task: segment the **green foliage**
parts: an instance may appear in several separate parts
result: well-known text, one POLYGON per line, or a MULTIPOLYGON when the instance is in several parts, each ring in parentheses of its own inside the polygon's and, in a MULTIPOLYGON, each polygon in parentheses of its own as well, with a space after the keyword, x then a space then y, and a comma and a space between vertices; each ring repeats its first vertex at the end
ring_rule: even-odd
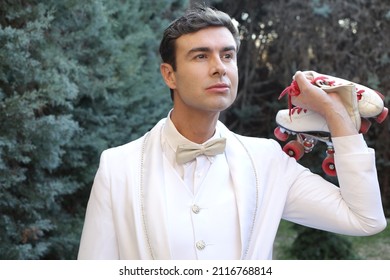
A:
POLYGON ((327 4, 323 4, 318 0, 312 0, 312 3, 311 3, 313 11, 314 14, 327 18, 332 14, 332 12, 331 7, 327 4))
POLYGON ((310 228, 294 225, 295 230, 299 233, 289 249, 291 259, 308 260, 337 260, 356 259, 357 257, 353 250, 351 242, 342 236, 327 232, 310 228))
MULTIPOLYGON (((297 259, 309 254, 302 251, 311 251, 312 256, 316 250, 320 254, 331 251, 329 247, 334 245, 327 245, 328 241, 332 244, 339 242, 342 249, 346 256, 350 254, 349 259, 374 260, 390 260, 390 242, 389 238, 390 234, 390 226, 380 233, 370 236, 357 236, 335 235, 328 234, 325 239, 320 240, 323 244, 316 243, 314 239, 319 239, 319 237, 312 237, 308 243, 308 247, 301 248, 302 253, 298 251, 297 254, 292 254, 292 244, 300 232, 303 235, 298 238, 302 240, 305 236, 309 239, 311 235, 318 234, 315 232, 312 234, 304 232, 302 227, 285 220, 282 220, 279 227, 274 246, 274 251, 273 258, 279 260, 288 260, 297 259), (339 241, 334 241, 332 240, 334 236, 339 241), (344 249, 348 247, 348 251, 344 249)), ((319 236, 323 236, 320 231, 319 236)), ((299 241, 301 246, 303 242, 299 241)))
POLYGON ((186 1, 97 0, 75 1, 14 1, 0 0, 0 223, 0 259, 72 259, 76 258, 86 203, 101 151, 106 148, 125 143, 145 133, 157 120, 166 115, 171 105, 169 91, 164 85, 158 70, 159 63, 158 46, 163 29, 180 9, 186 5, 186 1))
MULTIPOLYGON (((86 203, 101 151, 106 148, 125 143, 142 135, 159 119, 165 116, 171 105, 169 90, 164 85, 158 70, 159 60, 157 49, 164 27, 188 5, 187 0, 106 0, 22 1, 0 0, 0 259, 72 259, 76 257, 86 203)), ((389 56, 384 50, 389 49, 389 38, 383 36, 390 29, 389 4, 382 1, 288 1, 217 0, 200 2, 215 3, 216 7, 229 13, 239 22, 243 40, 239 54, 240 82, 239 95, 236 103, 224 116, 226 123, 238 133, 256 136, 273 137, 275 112, 287 104, 276 99, 290 81, 295 69, 312 69, 350 79, 375 87, 384 93, 390 90, 389 75, 389 56)), ((389 130, 375 124, 366 138, 377 154, 379 178, 385 191, 389 189, 389 146, 385 140, 389 138, 389 130)), ((384 199, 385 205, 390 205, 388 195, 384 199)))
POLYGON ((66 152, 65 146, 80 129, 78 124, 72 117, 69 110, 77 94, 76 87, 62 71, 62 67, 56 64, 50 51, 51 47, 45 37, 53 18, 52 11, 40 4, 23 7, 20 3, 16 5, 2 2, 1 9, 2 18, 0 32, 0 104, 1 108, 0 115, 0 211, 2 215, 0 222, 0 258, 5 259, 38 259, 45 255, 50 246, 49 233, 59 228, 51 218, 61 213, 61 209, 58 205, 58 198, 75 190, 78 184, 65 184, 55 175, 55 171, 61 166, 63 156, 66 152))

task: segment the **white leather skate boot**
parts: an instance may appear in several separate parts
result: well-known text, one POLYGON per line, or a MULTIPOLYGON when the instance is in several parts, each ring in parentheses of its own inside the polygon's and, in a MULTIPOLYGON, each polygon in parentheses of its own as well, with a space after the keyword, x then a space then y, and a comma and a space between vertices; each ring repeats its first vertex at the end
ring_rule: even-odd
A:
POLYGON ((304 71, 305 76, 314 84, 318 86, 324 90, 330 92, 335 87, 346 85, 351 85, 355 86, 355 90, 358 102, 358 108, 359 113, 362 118, 375 118, 377 122, 382 123, 386 118, 388 113, 388 109, 384 107, 383 96, 382 94, 361 84, 351 82, 347 80, 328 75, 318 73, 314 71, 304 71))
POLYGON ((315 112, 297 107, 291 109, 284 109, 277 112, 276 118, 276 122, 278 126, 282 128, 282 131, 286 130, 293 133, 328 133, 330 132, 325 119, 319 114, 315 112))
MULTIPOLYGON (((288 93, 289 103, 289 109, 286 111, 282 110, 278 112, 276 120, 279 125, 295 132, 298 125, 301 132, 305 125, 309 127, 305 132, 312 131, 312 128, 317 128, 313 131, 323 131, 323 124, 325 121, 322 116, 314 112, 313 112, 299 108, 292 108, 291 96, 296 96, 300 94, 300 90, 295 80, 293 80, 292 84, 283 91, 279 98, 279 99, 288 93), (288 117, 290 121, 284 120, 287 111, 288 117), (319 122, 318 124, 314 124, 314 122, 319 122), (303 122, 300 124, 296 123, 303 122)), ((338 93, 347 111, 357 130, 360 130, 361 126, 361 121, 362 119, 359 112, 358 104, 358 100, 356 96, 356 88, 354 84, 350 82, 339 85, 333 85, 333 83, 326 83, 322 81, 327 80, 322 76, 317 75, 314 79, 313 71, 307 71, 303 73, 313 84, 317 85, 326 92, 338 93)))

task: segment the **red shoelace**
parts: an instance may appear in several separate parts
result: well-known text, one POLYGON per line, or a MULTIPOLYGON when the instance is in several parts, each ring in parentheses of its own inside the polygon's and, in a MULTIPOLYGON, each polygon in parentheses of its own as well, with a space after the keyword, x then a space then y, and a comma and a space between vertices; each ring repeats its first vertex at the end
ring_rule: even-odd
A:
MULTIPOLYGON (((282 99, 287 93, 288 97, 288 102, 289 116, 291 117, 292 114, 296 112, 299 114, 302 110, 302 108, 298 107, 293 107, 291 99, 292 96, 298 96, 301 92, 297 82, 294 79, 291 84, 283 90, 281 94, 279 95, 278 100, 282 99)), ((314 85, 316 85, 320 84, 324 85, 333 86, 335 83, 335 81, 330 81, 328 77, 324 76, 319 76, 309 81, 314 85)), ((304 112, 306 112, 306 109, 304 109, 304 112)))

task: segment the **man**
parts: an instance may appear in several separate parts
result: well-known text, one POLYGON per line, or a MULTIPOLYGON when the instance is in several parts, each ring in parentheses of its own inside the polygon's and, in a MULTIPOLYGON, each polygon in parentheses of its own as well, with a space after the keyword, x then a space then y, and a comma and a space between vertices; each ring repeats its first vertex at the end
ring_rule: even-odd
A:
POLYGON ((376 173, 374 151, 367 147, 337 94, 327 93, 309 83, 300 71, 294 77, 303 93, 293 98, 294 104, 319 113, 326 119, 335 147, 335 157, 340 184, 339 188, 300 165, 282 151, 278 143, 273 140, 240 136, 230 131, 218 120, 220 112, 228 108, 236 98, 238 81, 237 54, 239 47, 239 35, 229 16, 204 6, 189 11, 166 29, 159 49, 163 60, 160 68, 163 79, 171 91, 174 109, 149 132, 139 139, 122 146, 106 150, 102 153, 100 165, 96 175, 88 205, 78 258, 83 259, 271 259, 274 239, 281 219, 324 230, 351 235, 371 235, 383 230, 386 226, 376 173))

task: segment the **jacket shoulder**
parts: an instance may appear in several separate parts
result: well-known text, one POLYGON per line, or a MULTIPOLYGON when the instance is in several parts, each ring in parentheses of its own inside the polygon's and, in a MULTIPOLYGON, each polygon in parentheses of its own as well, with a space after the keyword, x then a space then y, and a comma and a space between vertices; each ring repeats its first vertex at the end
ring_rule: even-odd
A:
POLYGON ((119 160, 123 160, 129 158, 135 158, 138 156, 137 155, 141 154, 144 138, 145 136, 142 137, 127 143, 119 146, 113 147, 107 149, 102 152, 101 157, 103 157, 109 160, 112 159, 119 160))
POLYGON ((261 151, 267 151, 272 152, 281 151, 281 147, 279 143, 275 140, 270 138, 262 138, 246 136, 241 135, 237 134, 234 134, 237 139, 246 147, 252 152, 261 151))

